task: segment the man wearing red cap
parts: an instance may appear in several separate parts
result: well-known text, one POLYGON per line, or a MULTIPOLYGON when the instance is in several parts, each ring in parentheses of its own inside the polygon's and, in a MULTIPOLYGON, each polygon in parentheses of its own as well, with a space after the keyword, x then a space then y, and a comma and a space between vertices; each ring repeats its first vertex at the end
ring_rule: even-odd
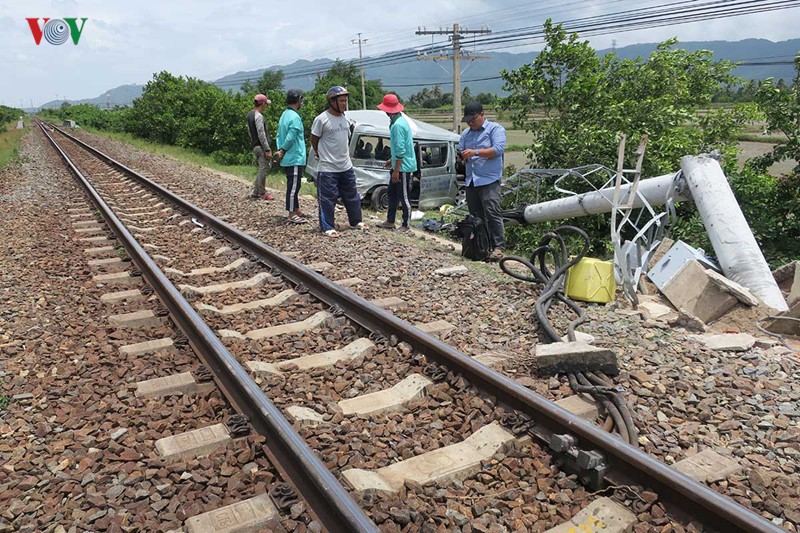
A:
POLYGON ((383 228, 395 229, 395 223, 398 201, 401 202, 403 215, 401 231, 409 231, 409 224, 411 209, 409 194, 413 172, 417 171, 417 166, 411 129, 406 119, 401 113, 404 108, 395 94, 385 94, 382 103, 376 106, 388 114, 390 121, 390 143, 391 157, 386 164, 386 168, 391 168, 390 179, 388 185, 388 208, 386 221, 377 225, 383 228))
POLYGON ((261 198, 267 200, 274 200, 273 196, 265 192, 265 177, 270 165, 272 154, 268 137, 262 114, 267 105, 272 102, 263 94, 257 94, 254 98, 254 108, 247 114, 247 122, 251 141, 251 145, 253 152, 257 159, 259 168, 251 198, 256 199, 261 198))

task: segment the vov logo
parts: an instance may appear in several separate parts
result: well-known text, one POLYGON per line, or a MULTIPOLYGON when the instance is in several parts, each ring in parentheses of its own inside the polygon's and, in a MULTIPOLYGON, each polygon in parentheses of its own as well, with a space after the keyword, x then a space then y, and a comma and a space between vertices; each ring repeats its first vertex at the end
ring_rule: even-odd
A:
POLYGON ((36 45, 40 45, 43 35, 47 42, 53 45, 60 45, 66 42, 70 37, 76 46, 79 41, 87 18, 73 18, 53 19, 47 18, 26 18, 28 23, 36 45), (80 27, 78 27, 78 20, 80 20, 80 27))

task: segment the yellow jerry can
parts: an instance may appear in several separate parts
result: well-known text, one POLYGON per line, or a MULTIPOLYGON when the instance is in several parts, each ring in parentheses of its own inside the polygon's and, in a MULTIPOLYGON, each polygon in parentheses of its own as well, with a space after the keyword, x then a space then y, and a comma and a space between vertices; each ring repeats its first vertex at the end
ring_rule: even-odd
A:
POLYGON ((613 263, 585 257, 568 269, 566 283, 566 295, 572 299, 590 302, 607 303, 615 299, 616 286, 613 263))

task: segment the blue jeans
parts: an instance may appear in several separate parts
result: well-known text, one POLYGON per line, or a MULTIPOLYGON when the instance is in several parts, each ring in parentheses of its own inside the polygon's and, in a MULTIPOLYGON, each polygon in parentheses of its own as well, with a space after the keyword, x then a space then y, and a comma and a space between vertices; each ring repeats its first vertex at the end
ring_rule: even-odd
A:
POLYGON ((335 229, 335 204, 341 196, 347 213, 350 226, 354 226, 362 221, 361 200, 356 189, 355 174, 352 168, 343 172, 319 172, 316 181, 319 210, 319 216, 321 231, 335 229))

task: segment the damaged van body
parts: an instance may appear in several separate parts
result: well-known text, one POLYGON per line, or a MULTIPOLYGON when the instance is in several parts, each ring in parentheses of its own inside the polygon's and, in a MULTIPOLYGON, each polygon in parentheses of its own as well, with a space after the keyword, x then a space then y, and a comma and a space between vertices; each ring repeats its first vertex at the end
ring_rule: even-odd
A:
MULTIPOLYGON (((412 176, 411 204, 423 210, 435 209, 445 204, 458 204, 464 201, 465 178, 463 164, 457 162, 455 157, 460 136, 445 129, 405 116, 411 128, 418 170, 412 176)), ((384 166, 390 157, 389 146, 389 118, 383 111, 357 110, 345 113, 351 124, 350 153, 354 168, 357 189, 363 203, 378 211, 385 210, 388 203, 387 185, 389 181, 389 170, 384 166)), ((308 156, 306 174, 316 179, 318 161, 311 150, 308 156)))

